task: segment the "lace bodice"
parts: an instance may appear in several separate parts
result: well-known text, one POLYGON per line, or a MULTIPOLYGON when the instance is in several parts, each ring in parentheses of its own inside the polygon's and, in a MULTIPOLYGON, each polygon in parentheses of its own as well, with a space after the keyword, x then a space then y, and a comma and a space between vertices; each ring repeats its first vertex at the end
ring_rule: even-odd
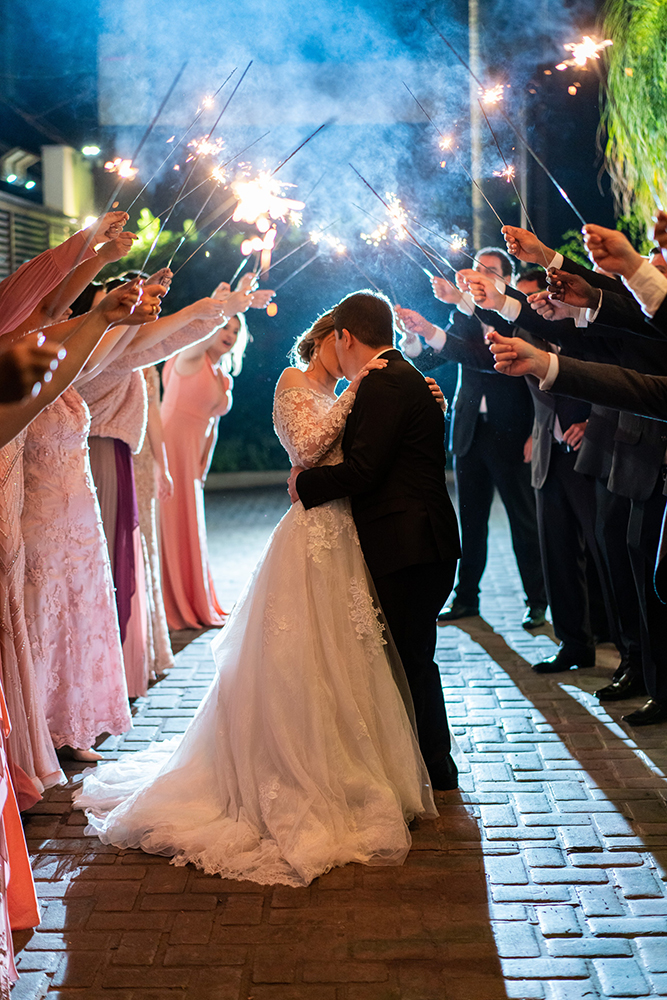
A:
POLYGON ((309 468, 318 465, 331 465, 339 463, 342 459, 341 440, 346 421, 355 400, 355 394, 348 389, 336 399, 309 387, 290 387, 279 391, 274 398, 273 416, 274 428, 293 465, 309 468))

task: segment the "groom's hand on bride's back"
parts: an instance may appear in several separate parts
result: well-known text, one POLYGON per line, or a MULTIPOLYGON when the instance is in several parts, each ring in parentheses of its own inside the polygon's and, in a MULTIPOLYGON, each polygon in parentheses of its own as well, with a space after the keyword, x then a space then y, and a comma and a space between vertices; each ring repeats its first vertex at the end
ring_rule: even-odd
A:
POLYGON ((296 480, 298 476, 305 469, 298 467, 292 467, 288 482, 288 491, 292 504, 298 502, 300 498, 296 488, 296 480))

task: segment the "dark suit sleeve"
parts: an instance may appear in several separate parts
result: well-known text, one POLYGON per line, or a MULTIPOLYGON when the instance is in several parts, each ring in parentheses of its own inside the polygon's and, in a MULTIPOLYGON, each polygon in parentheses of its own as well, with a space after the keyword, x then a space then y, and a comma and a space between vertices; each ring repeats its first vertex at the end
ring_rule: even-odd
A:
POLYGON ((663 321, 666 325, 662 335, 653 325, 655 318, 651 320, 643 312, 638 302, 634 298, 608 291, 603 289, 602 300, 598 314, 594 323, 584 330, 585 336, 589 330, 597 334, 596 326, 600 325, 615 329, 615 335, 630 337, 638 335, 649 339, 660 340, 667 334, 667 309, 663 312, 663 321))
POLYGON ((588 267, 582 265, 567 257, 564 257, 562 269, 572 274, 575 274, 580 276, 594 287, 618 293, 626 297, 632 297, 628 290, 619 279, 606 275, 601 274, 588 267))
POLYGON ((635 371, 618 366, 593 363, 561 356, 559 360, 559 373, 552 387, 554 393, 585 399, 593 403, 627 411, 660 420, 667 420, 667 377, 641 374, 635 371))
POLYGON ((296 481, 296 488, 306 510, 328 501, 372 490, 386 475, 391 464, 407 413, 407 402, 404 390, 398 379, 389 377, 386 372, 371 372, 361 383, 348 423, 353 435, 351 445, 343 462, 333 466, 320 466, 300 473, 296 481))
POLYGON ((667 337, 667 298, 665 298, 653 318, 647 320, 648 325, 658 334, 660 335, 661 339, 667 337))

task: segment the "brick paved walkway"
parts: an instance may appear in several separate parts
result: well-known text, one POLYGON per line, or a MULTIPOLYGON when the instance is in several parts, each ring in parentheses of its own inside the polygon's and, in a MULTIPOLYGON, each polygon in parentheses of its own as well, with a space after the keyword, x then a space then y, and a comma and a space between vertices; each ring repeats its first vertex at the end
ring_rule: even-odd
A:
MULTIPOLYGON (((440 819, 414 830, 414 848, 402 869, 338 868, 302 890, 223 881, 139 852, 121 852, 82 836, 82 815, 69 810, 69 789, 55 789, 32 812, 25 825, 44 913, 39 931, 17 936, 21 977, 12 999, 163 1000, 490 1000, 507 998, 558 1000, 667 996, 667 783, 661 770, 667 763, 664 726, 630 732, 619 723, 620 711, 602 709, 590 693, 613 669, 613 656, 602 650, 597 669, 553 678, 534 676, 528 666, 553 650, 548 628, 535 638, 518 627, 523 606, 503 512, 495 511, 489 565, 484 581, 481 617, 440 631, 438 651, 449 710, 460 750, 461 791, 439 795, 440 819)), ((208 498, 216 581, 224 604, 229 606, 286 503, 280 491, 208 498)), ((111 757, 184 729, 214 672, 205 635, 180 652, 175 670, 136 704, 135 730, 125 739, 108 739, 103 748, 111 757)))

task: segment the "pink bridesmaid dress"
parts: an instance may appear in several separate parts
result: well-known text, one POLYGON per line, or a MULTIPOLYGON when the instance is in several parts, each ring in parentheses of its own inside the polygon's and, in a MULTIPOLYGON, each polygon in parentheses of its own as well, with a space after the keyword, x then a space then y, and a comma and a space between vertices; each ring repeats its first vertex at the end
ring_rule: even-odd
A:
POLYGON ((132 726, 109 557, 89 462, 87 439, 90 417, 87 405, 73 387, 68 389, 33 421, 27 432, 24 459, 26 494, 22 521, 26 552, 25 609, 33 657, 51 736, 56 747, 69 746, 87 750, 103 732, 116 735, 127 732, 132 726))
MULTIPOLYGON (((0 451, 0 668, 2 681, 13 729, 7 743, 10 765, 21 810, 27 808, 40 798, 45 787, 65 782, 52 742, 36 677, 25 617, 24 598, 25 554, 21 523, 24 500, 23 449, 26 432, 24 431, 0 451)), ((44 469, 44 476, 50 475, 52 468, 44 469)), ((53 545, 57 544, 56 536, 51 534, 53 545)))
POLYGON ((174 493, 171 499, 160 504, 163 592, 168 624, 174 630, 222 625, 224 613, 217 600, 209 567, 206 532, 203 486, 215 443, 219 418, 226 412, 227 404, 224 376, 205 354, 203 366, 194 374, 181 377, 175 369, 176 359, 168 361, 163 371, 165 389, 161 411, 164 437, 170 470, 174 484, 174 493))

